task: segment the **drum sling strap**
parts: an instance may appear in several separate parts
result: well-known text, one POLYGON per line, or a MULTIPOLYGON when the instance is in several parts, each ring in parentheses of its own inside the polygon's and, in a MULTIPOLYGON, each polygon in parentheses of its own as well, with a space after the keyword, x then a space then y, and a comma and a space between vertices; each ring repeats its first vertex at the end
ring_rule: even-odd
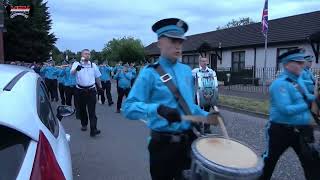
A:
MULTIPOLYGON (((172 80, 172 76, 164 71, 164 70, 158 62, 157 64, 153 64, 152 66, 160 76, 161 81, 165 84, 174 96, 180 107, 186 115, 192 115, 192 113, 190 109, 185 100, 181 94, 179 90, 175 85, 172 80)), ((194 128, 193 127, 193 132, 198 136, 200 136, 200 133, 194 128)))
POLYGON ((162 68, 160 64, 156 64, 154 68, 160 76, 160 78, 164 84, 165 84, 174 96, 176 101, 177 101, 179 105, 183 111, 186 115, 192 115, 192 113, 187 104, 185 100, 182 96, 178 88, 177 89, 174 83, 173 83, 171 75, 165 72, 163 68, 162 68))
MULTIPOLYGON (((305 92, 299 84, 293 81, 289 78, 286 78, 286 81, 290 82, 298 91, 303 97, 304 100, 308 105, 309 103, 307 99, 307 97, 305 93, 305 92)), ((316 123, 320 126, 320 120, 316 114, 314 113, 309 109, 312 116, 316 123)), ((317 104, 318 106, 318 101, 317 104)))

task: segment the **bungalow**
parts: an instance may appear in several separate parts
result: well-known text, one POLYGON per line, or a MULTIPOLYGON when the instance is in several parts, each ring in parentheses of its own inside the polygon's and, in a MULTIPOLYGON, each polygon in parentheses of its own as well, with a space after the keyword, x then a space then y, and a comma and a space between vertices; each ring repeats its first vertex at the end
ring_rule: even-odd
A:
MULTIPOLYGON (((220 30, 187 36, 187 40, 184 42, 182 62, 189 65, 193 68, 197 67, 199 54, 208 58, 210 67, 217 70, 226 68, 230 68, 230 71, 234 72, 238 72, 247 68, 250 67, 256 70, 264 67, 264 45, 265 39, 261 32, 261 23, 255 23, 253 24, 220 30)), ((313 55, 314 60, 313 65, 314 68, 320 68, 319 60, 320 36, 320 11, 313 12, 286 17, 272 20, 269 21, 268 43, 267 54, 267 67, 275 69, 277 71, 281 65, 277 59, 283 53, 291 49, 298 48, 305 48, 307 54, 313 55)), ((145 47, 145 51, 148 57, 153 61, 159 56, 159 51, 155 42, 145 47)))

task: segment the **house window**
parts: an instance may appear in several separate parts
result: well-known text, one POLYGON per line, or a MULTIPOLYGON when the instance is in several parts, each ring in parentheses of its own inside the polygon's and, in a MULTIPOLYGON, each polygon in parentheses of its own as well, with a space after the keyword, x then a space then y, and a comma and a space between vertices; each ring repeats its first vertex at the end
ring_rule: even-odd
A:
POLYGON ((239 51, 235 52, 232 52, 232 71, 234 72, 238 72, 244 69, 245 67, 245 51, 239 51))
POLYGON ((184 55, 182 59, 182 63, 189 65, 192 69, 193 69, 199 66, 199 55, 184 55))
POLYGON ((282 65, 278 57, 282 55, 282 54, 287 52, 291 50, 297 49, 299 47, 289 47, 285 48, 278 48, 277 51, 277 65, 276 66, 277 70, 281 69, 282 67, 282 65))

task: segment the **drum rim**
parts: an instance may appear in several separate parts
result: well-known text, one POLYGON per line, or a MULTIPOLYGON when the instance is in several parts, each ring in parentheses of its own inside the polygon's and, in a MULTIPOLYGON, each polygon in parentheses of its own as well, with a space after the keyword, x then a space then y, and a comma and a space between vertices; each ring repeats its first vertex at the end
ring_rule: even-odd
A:
POLYGON ((260 176, 260 173, 261 175, 264 164, 263 160, 253 148, 245 143, 241 142, 238 140, 231 138, 230 139, 243 145, 247 147, 257 155, 258 161, 256 166, 255 167, 245 168, 237 168, 224 166, 216 163, 209 160, 199 153, 199 152, 196 147, 197 142, 203 139, 212 137, 217 138, 222 138, 226 139, 222 136, 214 135, 209 135, 201 137, 200 137, 193 142, 192 145, 192 152, 195 157, 192 158, 194 158, 198 161, 199 161, 208 169, 221 174, 225 174, 225 172, 228 172, 228 175, 235 175, 243 177, 246 176, 260 176))

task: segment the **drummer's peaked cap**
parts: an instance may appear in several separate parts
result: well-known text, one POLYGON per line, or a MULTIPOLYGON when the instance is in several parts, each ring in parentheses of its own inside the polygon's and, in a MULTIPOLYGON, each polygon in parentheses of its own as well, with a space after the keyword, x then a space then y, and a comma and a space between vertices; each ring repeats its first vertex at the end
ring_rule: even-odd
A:
POLYGON ((312 62, 314 60, 312 58, 314 57, 310 55, 306 55, 308 56, 305 56, 305 60, 309 62, 312 62))
POLYGON ((278 59, 284 64, 285 64, 292 61, 297 62, 305 62, 305 50, 300 48, 298 49, 291 50, 285 53, 280 56, 279 57, 278 59))
POLYGON ((154 32, 158 35, 158 39, 159 38, 163 36, 171 38, 182 39, 186 39, 185 35, 184 35, 188 30, 188 26, 186 22, 180 19, 176 18, 170 18, 166 19, 163 19, 155 23, 152 27, 153 32, 154 32))

